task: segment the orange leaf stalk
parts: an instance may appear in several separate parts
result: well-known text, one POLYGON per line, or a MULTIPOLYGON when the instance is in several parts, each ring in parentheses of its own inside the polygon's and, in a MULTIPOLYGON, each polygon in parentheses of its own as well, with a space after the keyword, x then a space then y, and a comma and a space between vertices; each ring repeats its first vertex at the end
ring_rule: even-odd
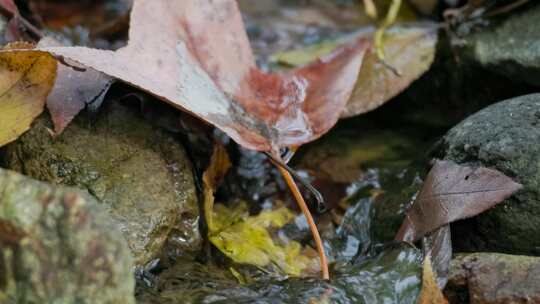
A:
POLYGON ((305 216, 314 239, 319 256, 321 268, 322 276, 323 280, 329 280, 329 272, 327 259, 321 238, 313 218, 306 203, 299 190, 299 189, 290 173, 284 168, 278 165, 277 167, 284 178, 296 201, 302 212, 305 216))

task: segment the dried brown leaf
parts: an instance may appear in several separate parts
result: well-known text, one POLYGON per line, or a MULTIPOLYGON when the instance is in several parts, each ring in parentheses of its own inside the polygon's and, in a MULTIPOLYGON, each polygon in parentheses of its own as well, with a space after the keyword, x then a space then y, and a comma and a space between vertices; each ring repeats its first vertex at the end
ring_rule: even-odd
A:
POLYGON ((377 108, 406 89, 414 81, 424 74, 430 67, 434 59, 437 40, 437 28, 431 24, 425 26, 403 27, 393 27, 385 32, 384 47, 385 61, 391 68, 380 62, 374 50, 367 52, 353 93, 341 117, 349 117, 367 112, 377 108))
POLYGON ((185 111, 189 112, 221 129, 237 142, 245 147, 258 150, 268 150, 278 147, 301 144, 316 139, 334 125, 351 94, 368 43, 362 38, 339 48, 329 55, 311 64, 286 74, 267 74, 257 69, 237 5, 234 0, 140 0, 135 1, 131 17, 130 38, 128 46, 115 52, 78 47, 42 48, 54 54, 73 60, 142 89, 185 111))
POLYGON ((518 190, 522 188, 521 184, 517 183, 499 171, 482 167, 475 168, 466 166, 462 166, 450 161, 437 161, 426 178, 423 186, 405 217, 404 221, 396 236, 396 240, 413 242, 440 227, 457 220, 472 217, 498 204, 518 190))
MULTIPOLYGON (((366 53, 353 93, 346 106, 341 116, 350 117, 370 111, 382 105, 400 93, 429 69, 433 61, 435 55, 437 39, 437 25, 430 23, 426 23, 421 25, 413 24, 395 26, 385 31, 385 35, 383 47, 385 55, 385 63, 380 61, 374 49, 370 48, 366 53)), ((310 61, 317 56, 328 53, 336 47, 338 41, 326 41, 319 44, 313 45, 303 49, 281 52, 273 55, 272 60, 276 61, 289 66, 296 66, 310 61)), ((354 35, 355 39, 362 37, 373 40, 373 30, 364 30, 354 35)))
MULTIPOLYGON (((61 133, 77 114, 88 105, 99 105, 113 81, 111 77, 89 68, 85 70, 77 70, 62 64, 58 66, 55 84, 47 99, 47 106, 54 124, 54 130, 57 135, 61 133)), ((61 43, 50 37, 45 37, 38 42, 38 47, 42 47, 61 46, 61 43)))
POLYGON ((424 255, 432 257, 432 269, 439 288, 444 289, 447 282, 450 269, 450 264, 452 257, 452 252, 451 231, 449 225, 445 225, 430 233, 423 239, 422 244, 424 255))

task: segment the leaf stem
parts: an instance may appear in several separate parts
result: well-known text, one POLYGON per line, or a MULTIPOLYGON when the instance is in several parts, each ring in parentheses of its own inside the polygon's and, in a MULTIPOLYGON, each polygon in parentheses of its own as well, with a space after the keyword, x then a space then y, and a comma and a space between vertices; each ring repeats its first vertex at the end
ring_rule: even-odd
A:
POLYGON ((293 169, 287 165, 288 162, 292 157, 294 153, 294 150, 289 150, 285 156, 283 156, 279 159, 273 156, 271 153, 265 152, 264 153, 276 167, 279 167, 289 172, 294 179, 301 184, 313 195, 317 202, 318 211, 322 213, 326 211, 326 206, 322 194, 313 186, 308 181, 303 178, 293 169))
POLYGON ((400 9, 402 0, 391 0, 391 4, 386 16, 381 25, 376 31, 374 35, 374 39, 375 49, 377 56, 380 61, 384 61, 385 57, 383 41, 385 32, 387 28, 391 26, 396 20, 400 9))
POLYGON ((290 172, 281 166, 277 166, 280 172, 284 178, 302 212, 306 218, 315 242, 316 247, 319 255, 320 262, 322 275, 322 279, 329 280, 329 272, 327 259, 322 241, 316 225, 307 205, 304 200, 290 172))

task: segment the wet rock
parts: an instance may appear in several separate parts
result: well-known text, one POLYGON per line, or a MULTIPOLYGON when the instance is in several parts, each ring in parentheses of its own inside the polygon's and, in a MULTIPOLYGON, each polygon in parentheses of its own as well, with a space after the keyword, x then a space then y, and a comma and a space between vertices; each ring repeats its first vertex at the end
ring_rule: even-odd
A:
POLYGON ((412 164, 407 168, 397 172, 393 171, 382 171, 379 178, 381 185, 382 193, 375 198, 374 209, 374 221, 375 223, 373 228, 374 238, 380 242, 389 242, 394 239, 405 217, 405 213, 415 195, 422 185, 422 180, 420 179, 421 169, 414 166, 420 164, 412 164))
POLYGON ((429 71, 416 81, 406 90, 392 101, 371 113, 389 125, 399 128, 415 124, 442 134, 447 130, 468 116, 495 102, 516 96, 537 92, 536 88, 515 78, 510 79, 483 66, 479 63, 468 58, 467 51, 456 47, 450 44, 450 37, 441 32, 435 60, 429 71))
POLYGON ((449 280, 445 293, 450 303, 492 304, 513 303, 540 303, 540 286, 537 281, 540 276, 540 258, 535 257, 490 253, 475 253, 473 254, 462 254, 457 256, 452 260, 449 280))
POLYGON ((98 303, 123 304, 134 303, 134 281, 132 259, 126 242, 107 214, 93 198, 73 189, 53 186, 27 178, 14 172, 0 169, 0 248, 0 303, 17 303, 26 304, 49 303, 98 303))
POLYGON ((524 185, 525 188, 501 204, 475 218, 453 224, 453 240, 457 250, 470 251, 493 251, 520 254, 540 254, 540 144, 540 93, 518 97, 495 104, 469 117, 448 132, 442 143, 439 156, 460 163, 469 163, 494 168, 513 178, 524 185))
POLYGON ((37 179, 63 185, 75 186, 85 190, 104 204, 122 231, 134 256, 137 265, 142 265, 158 255, 169 237, 178 252, 196 249, 200 239, 198 232, 198 211, 191 165, 181 144, 171 135, 152 126, 139 116, 138 110, 120 102, 110 102, 105 104, 95 118, 83 112, 64 132, 61 136, 54 138, 49 134, 50 123, 44 116, 37 120, 33 128, 7 149, 5 163, 7 167, 37 179))
POLYGON ((533 85, 540 85, 540 5, 521 13, 514 14, 502 23, 496 26, 491 25, 482 30, 467 37, 464 42, 467 58, 478 63, 496 73, 503 75, 512 79, 519 79, 533 85))

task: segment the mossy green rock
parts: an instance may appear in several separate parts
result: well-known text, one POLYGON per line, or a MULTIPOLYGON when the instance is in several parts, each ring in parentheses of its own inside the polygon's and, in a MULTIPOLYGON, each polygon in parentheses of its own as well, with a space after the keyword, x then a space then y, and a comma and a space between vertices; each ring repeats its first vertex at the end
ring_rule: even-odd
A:
POLYGON ((5 165, 9 168, 43 181, 85 189, 105 206, 123 233, 133 254, 137 265, 143 265, 161 253, 168 239, 172 241, 175 250, 181 252, 196 249, 200 239, 198 232, 198 209, 191 165, 182 146, 175 137, 153 126, 142 118, 137 108, 120 102, 107 102, 92 119, 88 113, 82 113, 59 137, 53 137, 49 134, 50 122, 44 116, 37 120, 32 129, 6 149, 5 165))
POLYGON ((540 5, 522 13, 514 14, 498 26, 492 26, 471 35, 465 39, 465 48, 469 58, 496 73, 534 85, 540 85, 540 5))
POLYGON ((469 117, 449 131, 444 138, 441 151, 444 158, 461 163, 470 163, 497 169, 524 185, 523 189, 501 204, 473 219, 453 224, 453 240, 458 250, 471 251, 494 251, 519 254, 540 254, 540 94, 532 94, 511 99, 492 105, 469 117))
POLYGON ((115 304, 134 303, 134 280, 132 258, 126 242, 107 214, 92 197, 73 189, 57 187, 30 179, 12 171, 0 169, 0 239, 0 303, 38 304, 45 303, 80 303, 115 304))

